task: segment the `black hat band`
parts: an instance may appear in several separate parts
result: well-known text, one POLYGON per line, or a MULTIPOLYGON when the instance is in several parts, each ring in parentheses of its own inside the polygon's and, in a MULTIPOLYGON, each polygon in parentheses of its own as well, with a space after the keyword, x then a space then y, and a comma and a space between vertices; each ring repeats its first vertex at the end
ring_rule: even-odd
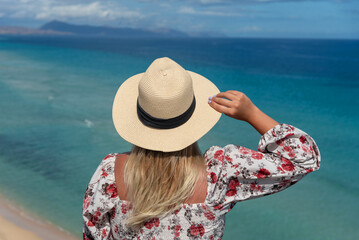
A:
POLYGON ((193 100, 189 108, 182 114, 176 117, 168 119, 163 119, 154 117, 147 113, 140 105, 138 99, 137 100, 137 114, 139 119, 144 125, 158 129, 171 129, 180 126, 189 120, 193 113, 195 109, 196 101, 194 96, 193 95, 193 100))

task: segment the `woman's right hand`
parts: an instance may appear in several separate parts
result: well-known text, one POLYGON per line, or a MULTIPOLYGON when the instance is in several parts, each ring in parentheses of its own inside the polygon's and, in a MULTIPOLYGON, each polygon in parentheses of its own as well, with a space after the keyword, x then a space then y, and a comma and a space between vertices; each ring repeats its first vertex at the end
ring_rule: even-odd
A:
POLYGON ((209 105, 217 111, 226 115, 233 118, 244 121, 248 122, 253 114, 258 109, 252 102, 244 93, 238 91, 230 90, 225 92, 221 92, 214 96, 209 98, 209 105))
POLYGON ((243 93, 238 91, 231 90, 219 93, 212 97, 210 97, 208 102, 210 106, 219 112, 236 119, 248 122, 250 124, 262 135, 270 129, 277 125, 279 123, 264 113, 257 107, 253 104, 249 98, 243 93))

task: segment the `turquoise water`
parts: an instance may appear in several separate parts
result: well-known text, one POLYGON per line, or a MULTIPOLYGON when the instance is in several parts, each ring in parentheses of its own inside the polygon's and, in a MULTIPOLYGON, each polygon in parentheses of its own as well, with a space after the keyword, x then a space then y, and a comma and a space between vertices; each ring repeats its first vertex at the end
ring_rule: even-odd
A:
MULTIPOLYGON (((299 183, 282 192, 262 198, 241 202, 228 214, 224 239, 253 239, 258 237, 268 239, 358 239, 359 188, 357 184, 358 180, 359 156, 357 137, 359 133, 358 115, 359 73, 359 41, 225 39, 169 40, 141 40, 30 38, 18 38, 4 37, 0 42, 0 192, 25 208, 55 223, 80 237, 82 232, 82 199, 86 186, 99 162, 109 153, 127 151, 131 147, 118 136, 112 124, 111 111, 113 98, 120 84, 129 77, 145 70, 155 58, 167 56, 181 64, 184 68, 201 74, 215 83, 221 91, 233 89, 245 92, 260 109, 279 122, 291 124, 310 134, 315 139, 322 155, 322 164, 320 170, 310 174, 299 183)), ((231 143, 257 149, 260 136, 250 125, 223 116, 218 124, 198 142, 203 152, 212 145, 222 146, 231 143)))

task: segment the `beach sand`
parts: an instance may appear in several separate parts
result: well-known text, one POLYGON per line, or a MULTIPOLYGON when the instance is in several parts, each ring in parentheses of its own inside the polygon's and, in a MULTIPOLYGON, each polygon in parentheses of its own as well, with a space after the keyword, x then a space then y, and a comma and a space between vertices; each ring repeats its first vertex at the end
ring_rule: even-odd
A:
POLYGON ((21 240, 25 239, 30 240, 65 240, 63 239, 70 240, 80 239, 62 229, 47 221, 34 216, 20 208, 15 206, 7 199, 2 196, 0 198, 0 240, 21 240))

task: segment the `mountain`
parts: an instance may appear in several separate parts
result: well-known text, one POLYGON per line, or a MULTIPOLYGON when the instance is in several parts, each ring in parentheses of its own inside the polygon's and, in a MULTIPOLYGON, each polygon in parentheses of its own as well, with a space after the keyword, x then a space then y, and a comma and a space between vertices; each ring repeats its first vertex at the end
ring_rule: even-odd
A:
POLYGON ((45 30, 30 28, 14 26, 0 26, 0 35, 72 35, 71 33, 61 32, 56 31, 52 30, 45 30))
POLYGON ((108 37, 139 38, 146 37, 157 38, 168 37, 172 38, 183 37, 190 37, 187 33, 171 29, 165 29, 165 28, 153 30, 149 30, 137 28, 121 28, 102 26, 80 25, 71 24, 55 20, 42 25, 39 30, 45 31, 49 31, 62 32, 74 35, 85 36, 95 36, 108 37))

